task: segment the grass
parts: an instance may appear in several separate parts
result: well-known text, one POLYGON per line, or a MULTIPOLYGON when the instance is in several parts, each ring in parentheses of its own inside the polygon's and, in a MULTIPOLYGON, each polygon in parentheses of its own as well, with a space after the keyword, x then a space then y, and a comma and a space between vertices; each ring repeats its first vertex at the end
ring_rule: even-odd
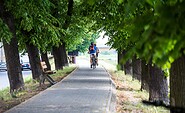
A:
MULTIPOLYGON (((51 86, 50 85, 49 82, 45 81, 45 85, 41 87, 39 86, 39 82, 35 80, 32 80, 31 76, 27 77, 24 81, 26 82, 24 82, 25 84, 24 88, 26 89, 19 91, 18 90, 15 94, 15 98, 12 98, 9 92, 9 87, 6 88, 2 90, 0 90, 0 113, 1 113, 15 106, 37 94, 51 86)), ((75 69, 76 69, 76 66, 75 65, 71 65, 68 67, 64 67, 64 69, 62 70, 57 71, 56 73, 51 75, 51 76, 54 80, 58 82, 61 81, 61 80, 75 69)))
POLYGON ((142 100, 148 100, 149 97, 148 92, 144 91, 140 91, 140 87, 141 85, 139 81, 137 80, 132 80, 132 77, 129 75, 123 75, 125 74, 121 71, 113 71, 115 72, 110 72, 112 76, 113 81, 114 80, 116 84, 117 94, 117 112, 120 113, 126 112, 131 113, 139 112, 140 113, 167 113, 171 112, 167 109, 163 107, 152 106, 146 105, 142 103, 142 100))
POLYGON ((142 103, 142 100, 148 100, 149 96, 149 93, 146 91, 140 91, 141 83, 137 80, 132 80, 132 76, 130 75, 125 75, 123 71, 117 71, 116 67, 117 63, 117 61, 115 60, 109 60, 110 58, 115 59, 118 57, 114 54, 115 55, 104 55, 100 57, 99 56, 99 60, 100 64, 104 66, 108 71, 111 75, 111 77, 115 83, 116 85, 116 91, 117 105, 116 109, 117 113, 169 113, 171 112, 167 109, 163 107, 160 107, 148 105, 142 103))
POLYGON ((9 87, 6 88, 0 91, 0 99, 3 100, 10 100, 12 98, 10 94, 9 93, 9 87))

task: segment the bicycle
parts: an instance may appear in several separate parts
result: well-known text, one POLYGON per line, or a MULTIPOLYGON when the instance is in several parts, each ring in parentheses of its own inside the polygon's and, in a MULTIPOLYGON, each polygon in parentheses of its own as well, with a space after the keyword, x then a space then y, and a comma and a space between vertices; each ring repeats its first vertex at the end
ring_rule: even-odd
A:
POLYGON ((97 63, 95 55, 93 55, 91 59, 92 61, 91 67, 94 69, 96 68, 97 63))

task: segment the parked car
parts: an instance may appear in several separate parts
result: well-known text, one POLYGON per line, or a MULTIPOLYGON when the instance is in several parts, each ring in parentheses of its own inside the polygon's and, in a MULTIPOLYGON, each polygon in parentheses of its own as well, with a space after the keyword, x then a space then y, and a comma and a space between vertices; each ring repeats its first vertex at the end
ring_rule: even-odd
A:
POLYGON ((29 62, 22 62, 21 64, 22 70, 27 69, 31 70, 31 67, 29 62))
POLYGON ((0 62, 0 70, 2 70, 7 71, 7 67, 5 62, 0 62))

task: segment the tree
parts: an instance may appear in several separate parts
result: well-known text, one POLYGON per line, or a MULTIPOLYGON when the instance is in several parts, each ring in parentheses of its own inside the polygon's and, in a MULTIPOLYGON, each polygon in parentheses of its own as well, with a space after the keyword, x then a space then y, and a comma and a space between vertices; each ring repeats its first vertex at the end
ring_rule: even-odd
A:
POLYGON ((20 1, 15 2, 15 3, 11 1, 8 2, 8 6, 9 10, 11 10, 16 18, 17 27, 18 31, 19 39, 19 43, 23 48, 27 48, 28 53, 32 70, 32 73, 33 79, 39 79, 39 75, 40 76, 42 71, 40 63, 40 58, 39 51, 37 50, 45 51, 48 49, 48 45, 59 45, 59 38, 61 30, 57 27, 55 25, 59 23, 58 20, 51 15, 51 10, 52 4, 49 0, 45 1, 35 1, 33 0, 32 2, 20 1), (15 5, 14 9, 10 6, 15 5))
POLYGON ((147 61, 142 60, 141 63, 141 69, 142 67, 141 72, 141 92, 143 89, 149 91, 149 67, 147 63, 145 62, 147 61))
POLYGON ((168 89, 167 78, 168 77, 164 76, 164 71, 160 68, 155 65, 153 67, 151 63, 149 65, 149 83, 148 81, 149 85, 148 83, 149 87, 149 101, 151 102, 162 103, 168 105, 169 101, 168 100, 168 89))
MULTIPOLYGON (((5 50, 5 54, 7 66, 8 72, 8 76, 10 84, 10 93, 13 94, 15 90, 22 89, 24 87, 23 76, 22 78, 22 73, 20 65, 20 61, 18 49, 18 44, 16 35, 15 22, 14 18, 11 12, 6 9, 5 1, 3 0, 1 0, 0 3, 0 18, 4 21, 0 21, 1 24, 3 24, 2 28, 6 28, 1 30, 1 34, 3 32, 10 34, 7 32, 11 32, 12 34, 12 38, 11 38, 4 35, 0 35, 6 37, 4 38, 8 38, 8 41, 7 39, 3 39, 4 48, 5 50), (2 23, 6 23, 6 25, 4 24, 2 23)), ((9 34, 8 36, 10 36, 9 34)))
POLYGON ((56 70, 63 69, 63 65, 61 65, 65 63, 63 62, 62 62, 61 58, 62 60, 61 56, 62 52, 61 54, 61 47, 60 49, 61 45, 60 47, 54 47, 52 48, 53 52, 54 60, 55 64, 55 68, 56 70))
MULTIPOLYGON (((174 110, 179 110, 181 112, 185 112, 184 105, 185 107, 185 105, 184 101, 185 103, 184 93, 185 91, 184 86, 185 82, 184 84, 185 77, 184 75, 185 71, 184 69, 185 63, 185 56, 183 55, 172 63, 172 66, 170 70, 170 104, 171 106, 177 108, 175 109, 174 110)), ((172 108, 171 112, 175 112, 173 110, 172 108)))
POLYGON ((134 58, 132 60, 133 74, 133 78, 134 78, 140 81, 141 79, 141 59, 137 58, 135 55, 134 58))
POLYGON ((134 24, 136 25, 138 29, 140 28, 143 30, 139 34, 135 33, 134 35, 142 36, 143 40, 137 41, 137 45, 129 52, 133 52, 132 54, 136 52, 141 56, 139 57, 144 57, 147 59, 152 59, 153 63, 161 67, 165 70, 169 70, 171 63, 172 67, 170 73, 170 85, 171 89, 170 91, 170 95, 172 94, 173 96, 170 96, 171 100, 171 106, 175 107, 179 107, 183 109, 185 108, 185 107, 182 101, 184 101, 184 96, 181 95, 184 89, 183 88, 177 92, 176 88, 178 87, 182 87, 182 82, 184 78, 183 78, 181 74, 184 73, 178 65, 182 65, 179 63, 177 64, 180 60, 184 54, 184 43, 183 39, 184 35, 183 31, 185 27, 183 23, 184 23, 184 15, 180 15, 185 12, 184 11, 184 7, 185 1, 159 1, 155 3, 151 1, 147 1, 143 3, 144 7, 145 8, 149 8, 148 12, 142 13, 135 18, 135 22, 134 24), (174 92, 178 96, 178 97, 174 96, 174 92), (143 26, 141 28, 141 25, 145 25, 143 26), (181 84, 176 84, 176 83, 180 83, 181 84), (174 103, 178 103, 179 104, 174 104, 174 103), (139 25, 140 23, 140 27, 138 27, 139 25), (178 14, 178 19, 177 17, 178 14))
POLYGON ((40 78, 41 73, 42 75, 42 69, 41 65, 40 61, 41 63, 40 58, 39 51, 37 47, 32 44, 31 45, 28 41, 26 44, 26 46, 28 53, 30 63, 32 71, 32 78, 36 80, 39 80, 40 78))
POLYGON ((118 70, 122 70, 123 71, 124 70, 124 66, 122 62, 120 61, 123 59, 124 55, 124 51, 118 51, 118 67, 119 65, 118 70))
POLYGON ((128 60, 124 65, 124 70, 125 74, 133 75, 133 70, 132 63, 132 59, 128 60))
MULTIPOLYGON (((61 40, 60 38, 61 44, 60 42, 59 46, 54 47, 53 51, 54 55, 55 63, 55 67, 58 71, 58 69, 63 69, 63 66, 68 65, 67 57, 66 48, 66 44, 64 36, 63 36, 61 40)), ((66 18, 62 26, 61 24, 61 26, 65 31, 68 28, 71 22, 71 18, 73 11, 73 4, 74 4, 73 0, 68 0, 67 14, 65 14, 66 18)), ((57 1, 53 1, 53 5, 54 4, 59 7, 57 7, 53 9, 53 15, 54 17, 59 18, 60 16, 60 10, 57 9, 60 9, 60 1, 56 2, 57 1)))

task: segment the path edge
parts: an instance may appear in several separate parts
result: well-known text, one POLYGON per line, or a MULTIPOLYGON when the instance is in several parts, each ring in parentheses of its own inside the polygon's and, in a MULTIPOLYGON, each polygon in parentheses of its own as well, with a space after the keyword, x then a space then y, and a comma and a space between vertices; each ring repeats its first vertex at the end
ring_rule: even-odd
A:
POLYGON ((102 65, 102 66, 107 73, 109 77, 110 81, 110 86, 111 84, 110 88, 111 86, 110 91, 108 102, 106 109, 107 113, 116 113, 116 85, 114 81, 112 80, 111 75, 107 69, 102 65))

